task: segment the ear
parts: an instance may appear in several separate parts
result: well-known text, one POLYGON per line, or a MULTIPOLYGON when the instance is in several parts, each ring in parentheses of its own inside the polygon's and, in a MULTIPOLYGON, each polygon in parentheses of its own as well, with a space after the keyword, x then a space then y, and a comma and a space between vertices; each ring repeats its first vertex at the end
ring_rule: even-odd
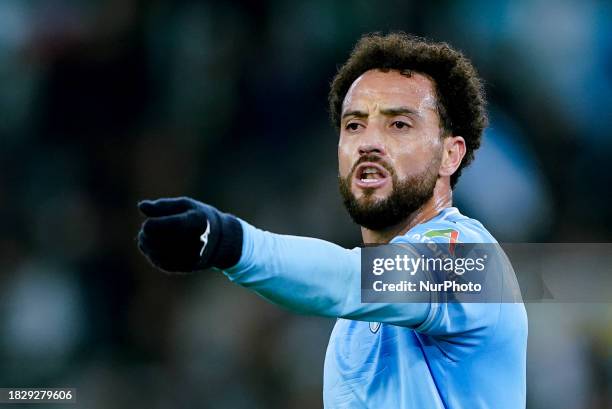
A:
POLYGON ((456 172, 460 165, 466 153, 466 146, 464 138, 460 136, 449 136, 443 139, 443 154, 439 172, 439 176, 450 176, 456 172))

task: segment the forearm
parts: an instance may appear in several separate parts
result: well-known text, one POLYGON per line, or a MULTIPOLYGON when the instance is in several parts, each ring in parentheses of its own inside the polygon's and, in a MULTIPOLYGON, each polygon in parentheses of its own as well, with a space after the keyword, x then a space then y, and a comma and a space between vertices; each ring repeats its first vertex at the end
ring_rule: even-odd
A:
POLYGON ((243 229, 243 249, 239 264, 225 271, 229 279, 238 284, 254 291, 272 302, 297 312, 332 317, 342 317, 360 320, 386 322, 409 326, 416 326, 424 320, 429 310, 429 304, 416 303, 386 304, 361 303, 360 284, 360 249, 348 250, 327 241, 311 238, 281 235, 263 231, 241 221, 243 229))

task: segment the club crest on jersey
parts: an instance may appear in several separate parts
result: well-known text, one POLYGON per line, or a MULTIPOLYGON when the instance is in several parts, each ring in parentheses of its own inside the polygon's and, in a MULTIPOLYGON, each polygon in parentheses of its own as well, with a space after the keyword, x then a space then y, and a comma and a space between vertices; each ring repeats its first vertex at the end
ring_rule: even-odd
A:
POLYGON ((452 255, 454 255, 454 252, 456 243, 460 243, 458 239, 460 232, 456 230, 452 229, 440 229, 436 230, 429 230, 422 236, 426 237, 431 238, 441 237, 449 239, 449 250, 452 255))
POLYGON ((369 327, 372 333, 376 333, 379 329, 381 325, 381 323, 379 322, 369 322, 369 327))

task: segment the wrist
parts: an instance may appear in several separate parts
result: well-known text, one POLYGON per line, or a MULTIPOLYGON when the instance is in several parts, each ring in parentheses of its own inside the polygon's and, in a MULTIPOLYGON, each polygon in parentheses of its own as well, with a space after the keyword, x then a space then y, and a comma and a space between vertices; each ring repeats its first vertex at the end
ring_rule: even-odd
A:
POLYGON ((242 255, 243 237, 243 232, 241 224, 235 216, 225 213, 219 212, 219 231, 220 235, 214 257, 212 261, 212 266, 223 270, 235 266, 239 261, 242 255))

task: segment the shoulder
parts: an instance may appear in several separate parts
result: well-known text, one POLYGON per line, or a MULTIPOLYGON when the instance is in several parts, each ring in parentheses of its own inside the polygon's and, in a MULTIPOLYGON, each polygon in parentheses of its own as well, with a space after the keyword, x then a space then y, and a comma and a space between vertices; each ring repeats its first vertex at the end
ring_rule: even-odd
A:
POLYGON ((445 209, 435 217, 424 223, 419 224, 411 229, 403 235, 394 238, 390 243, 495 243, 497 242, 488 230, 478 220, 470 218, 460 213, 457 208, 452 207, 445 209))

